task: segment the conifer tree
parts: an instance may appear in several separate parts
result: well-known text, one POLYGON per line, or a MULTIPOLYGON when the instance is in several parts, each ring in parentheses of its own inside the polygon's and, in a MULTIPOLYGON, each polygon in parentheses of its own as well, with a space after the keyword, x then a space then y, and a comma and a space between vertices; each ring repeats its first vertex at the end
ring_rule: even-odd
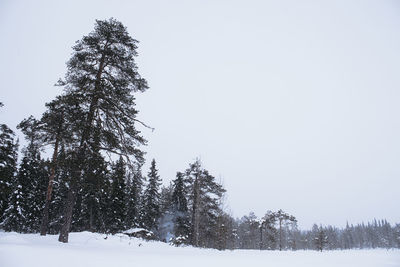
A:
MULTIPOLYGON (((17 161, 18 143, 15 139, 15 134, 8 126, 4 124, 0 124, 0 193, 0 221, 4 220, 4 213, 8 206, 8 202, 10 198, 10 195, 13 191, 14 181, 14 177, 17 170, 17 161)), ((2 106, 1 102, 0 106, 2 106)))
MULTIPOLYGON (((315 229, 317 230, 313 230, 316 232, 314 238, 314 242, 316 249, 322 252, 325 247, 328 243, 328 238, 325 231, 322 226, 320 226, 315 229)), ((315 224, 314 227, 312 228, 315 228, 315 224)))
POLYGON ((143 162, 143 153, 137 146, 147 143, 135 126, 139 123, 143 124, 136 118, 138 111, 134 108, 135 103, 134 92, 143 91, 148 88, 145 80, 139 76, 134 58, 137 54, 137 41, 129 36, 125 27, 119 22, 114 19, 108 20, 97 20, 94 31, 77 42, 73 48, 74 52, 67 64, 68 70, 64 80, 60 80, 58 84, 65 87, 65 102, 74 109, 67 110, 71 127, 74 137, 70 145, 73 151, 72 171, 63 219, 63 225, 60 232, 59 242, 67 242, 72 220, 73 211, 83 173, 86 152, 90 150, 96 151, 97 149, 125 156, 128 160, 131 156, 134 161, 143 162), (98 134, 99 143, 93 137, 94 133, 98 134))
POLYGON ((187 195, 184 179, 183 173, 177 172, 176 178, 173 182, 172 207, 172 211, 174 214, 174 228, 175 244, 186 244, 189 242, 190 226, 188 206, 186 195, 187 195))
POLYGON ((203 169, 199 160, 196 160, 185 172, 186 180, 190 189, 189 195, 189 199, 191 223, 191 244, 195 246, 210 247, 216 247, 217 238, 216 231, 218 224, 217 218, 220 208, 219 204, 222 196, 225 191, 222 186, 215 181, 215 177, 210 174, 207 170, 203 169))
POLYGON ((26 219, 25 215, 28 213, 27 208, 28 208, 24 200, 28 193, 26 189, 28 187, 26 184, 26 179, 19 179, 22 178, 18 175, 13 178, 12 185, 12 192, 9 196, 8 202, 8 206, 4 213, 3 219, 0 225, 5 231, 13 231, 21 233, 26 231, 25 223, 26 219))
POLYGON ((281 250, 283 249, 284 237, 283 237, 285 226, 289 225, 287 224, 292 224, 294 227, 297 223, 297 221, 295 217, 291 215, 288 214, 282 210, 279 210, 273 214, 275 216, 279 229, 278 227, 279 235, 279 250, 281 250))
POLYGON ((234 221, 232 217, 226 213, 221 209, 219 212, 217 220, 218 223, 216 231, 217 233, 217 242, 216 247, 218 250, 233 249, 236 241, 234 225, 234 221))
POLYGON ((111 191, 107 187, 109 186, 107 182, 109 177, 109 174, 107 168, 107 164, 103 156, 97 151, 91 151, 91 153, 87 153, 86 161, 83 178, 82 178, 80 186, 80 199, 81 197, 80 209, 76 219, 75 226, 79 228, 79 230, 92 231, 104 231, 103 227, 105 222, 103 221, 108 216, 103 213, 101 208, 102 204, 101 201, 105 196, 106 192, 111 191))
POLYGON ((125 225, 127 229, 141 226, 140 208, 141 210, 141 198, 143 183, 143 178, 140 164, 133 167, 133 170, 130 175, 127 185, 127 192, 126 215, 126 220, 125 225))
POLYGON ((159 177, 158 172, 156 165, 155 159, 152 159, 150 170, 148 174, 148 181, 147 186, 144 192, 143 199, 143 225, 145 229, 152 230, 157 230, 158 222, 160 215, 160 189, 161 181, 159 177))
MULTIPOLYGON (((55 169, 54 178, 52 186, 52 192, 51 205, 48 206, 48 221, 44 228, 46 229, 45 233, 50 232, 48 233, 55 234, 60 232, 62 221, 62 217, 64 210, 64 201, 67 195, 68 190, 67 183, 70 176, 70 158, 68 152, 63 144, 60 144, 60 150, 57 156, 56 160, 57 164, 57 168, 55 169)), ((42 220, 41 227, 41 235, 44 226, 42 220)))
POLYGON ((36 147, 53 146, 53 150, 51 163, 49 165, 48 183, 46 193, 45 202, 42 215, 40 231, 41 235, 45 235, 47 232, 49 217, 49 211, 53 188, 53 184, 55 177, 57 162, 59 148, 61 143, 71 145, 74 139, 73 134, 74 131, 72 123, 67 123, 70 122, 75 121, 81 117, 77 115, 76 109, 77 110, 76 104, 72 105, 73 101, 68 100, 69 96, 64 95, 58 97, 49 103, 46 103, 47 110, 42 116, 40 120, 36 120, 33 116, 31 116, 21 122, 18 127, 26 136, 29 142, 34 143, 36 147))
POLYGON ((258 249, 256 248, 264 249, 265 242, 261 230, 261 236, 259 236, 259 230, 263 229, 264 225, 261 221, 263 227, 260 226, 260 221, 254 213, 255 212, 250 212, 249 215, 246 215, 241 218, 238 223, 239 248, 244 249, 258 249))
POLYGON ((113 165, 113 169, 111 175, 112 184, 111 191, 109 207, 108 224, 111 233, 115 233, 124 229, 124 225, 126 213, 125 209, 126 197, 125 195, 126 191, 125 187, 126 171, 124 160, 121 156, 118 161, 113 165))
POLYGON ((40 221, 45 200, 46 188, 46 184, 48 180, 48 163, 41 159, 40 148, 43 142, 37 132, 38 128, 39 122, 31 116, 27 119, 23 120, 17 127, 23 132, 28 143, 27 147, 23 151, 24 155, 18 171, 18 180, 25 185, 22 190, 26 192, 22 201, 25 207, 24 212, 25 221, 24 225, 27 232, 37 232, 39 229, 40 221))
POLYGON ((46 190, 47 175, 46 164, 40 157, 39 151, 33 150, 31 146, 28 146, 24 152, 24 156, 20 165, 16 179, 16 191, 19 196, 16 204, 18 204, 20 212, 24 220, 20 223, 24 226, 20 229, 26 232, 35 232, 39 231, 40 220, 44 201, 44 197, 46 190))
POLYGON ((43 146, 50 145, 52 146, 53 150, 49 173, 45 202, 42 217, 40 231, 40 235, 46 235, 48 228, 50 203, 52 199, 53 189, 56 172, 58 155, 61 144, 69 144, 73 143, 73 134, 72 123, 67 123, 75 120, 76 117, 70 115, 76 115, 73 111, 76 105, 69 105, 66 96, 58 96, 56 99, 46 104, 47 109, 38 123, 35 132, 37 139, 41 140, 43 146))
POLYGON ((46 177, 46 169, 44 161, 40 157, 40 153, 39 149, 40 143, 37 139, 35 133, 37 122, 32 116, 30 118, 21 122, 17 127, 22 130, 28 143, 27 147, 23 149, 24 155, 17 173, 12 184, 13 191, 9 198, 9 206, 5 212, 2 224, 5 230, 23 232, 36 232, 38 229, 40 213, 43 205, 44 198, 42 197, 45 191, 44 189, 46 177))

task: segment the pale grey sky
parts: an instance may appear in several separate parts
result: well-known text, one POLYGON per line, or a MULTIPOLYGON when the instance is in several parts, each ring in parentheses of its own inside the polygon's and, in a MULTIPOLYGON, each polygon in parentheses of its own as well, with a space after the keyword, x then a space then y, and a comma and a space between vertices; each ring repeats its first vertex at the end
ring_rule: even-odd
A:
POLYGON ((297 217, 302 228, 310 227, 312 223, 344 225, 347 220, 352 223, 382 218, 399 223, 400 183, 400 1, 13 1, 1 0, 0 5, 0 100, 6 105, 0 112, 0 122, 13 126, 31 114, 40 117, 45 104, 61 92, 53 84, 66 72, 65 64, 71 53, 74 42, 93 29, 94 20, 114 17, 126 25, 131 36, 140 41, 138 63, 140 72, 149 82, 150 90, 136 97, 141 119, 157 129, 153 132, 143 129, 144 136, 149 140, 147 159, 155 158, 165 182, 173 179, 176 172, 184 170, 196 157, 200 157, 206 168, 223 182, 228 191, 227 201, 234 216, 238 217, 253 211, 260 217, 269 209, 283 209, 297 217))

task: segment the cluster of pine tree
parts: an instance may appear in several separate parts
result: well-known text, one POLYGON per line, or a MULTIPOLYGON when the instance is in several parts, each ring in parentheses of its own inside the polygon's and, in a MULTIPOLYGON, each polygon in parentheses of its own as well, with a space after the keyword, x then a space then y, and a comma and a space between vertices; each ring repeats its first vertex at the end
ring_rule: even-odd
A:
MULTIPOLYGON (((220 247, 218 232, 222 224, 221 216, 223 212, 220 206, 222 196, 225 191, 210 173, 203 168, 198 160, 191 164, 186 171, 177 173, 176 179, 168 186, 162 186, 156 165, 156 161, 152 160, 150 169, 147 176, 143 176, 140 164, 128 164, 121 155, 117 161, 107 160, 101 153, 89 150, 85 154, 85 162, 82 176, 76 185, 78 189, 71 221, 71 231, 90 231, 104 233, 115 233, 134 228, 143 228, 153 232, 158 240, 172 241, 178 244, 189 244, 205 247, 220 247)), ((7 231, 14 231, 24 233, 40 232, 47 197, 49 178, 52 177, 52 196, 48 212, 48 232, 54 234, 60 233, 63 223, 63 219, 71 181, 71 157, 62 143, 54 160, 57 164, 52 175, 52 162, 41 158, 40 146, 32 130, 37 122, 30 118, 18 125, 26 135, 28 145, 23 150, 22 162, 17 166, 18 143, 12 130, 2 124, 0 141, 1 155, 1 170, 2 199, 1 228, 7 231)))
POLYGON ((64 79, 57 83, 64 88, 62 94, 46 105, 46 110, 40 119, 29 117, 17 125, 25 136, 27 144, 22 150, 22 157, 18 163, 19 142, 12 130, 4 124, 0 125, 0 227, 5 230, 26 233, 59 234, 59 241, 68 242, 69 231, 88 231, 112 234, 138 228, 153 232, 154 238, 179 245, 184 244, 200 247, 223 249, 328 249, 351 248, 400 247, 400 224, 393 227, 384 220, 366 225, 349 226, 344 229, 316 226, 310 231, 298 231, 296 218, 282 211, 268 212, 259 220, 253 213, 240 219, 235 219, 223 210, 222 203, 225 190, 197 159, 187 169, 179 173, 169 186, 163 186, 154 159, 147 175, 143 175, 144 154, 138 147, 147 143, 136 126, 149 127, 137 119, 138 112, 135 108, 135 93, 144 91, 148 88, 146 80, 139 75, 135 60, 138 42, 129 36, 125 27, 114 19, 96 21, 95 30, 77 42, 73 49, 73 55, 67 64, 68 70, 64 79), (42 159, 43 150, 51 151, 51 159, 42 159))

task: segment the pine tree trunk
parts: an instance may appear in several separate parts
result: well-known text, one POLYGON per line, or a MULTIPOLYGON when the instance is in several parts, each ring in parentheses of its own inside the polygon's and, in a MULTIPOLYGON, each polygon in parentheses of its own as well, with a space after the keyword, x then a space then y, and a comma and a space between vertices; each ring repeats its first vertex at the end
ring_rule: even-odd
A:
POLYGON ((76 196, 76 186, 72 186, 75 188, 70 188, 67 199, 63 221, 63 224, 60 233, 58 241, 65 243, 68 243, 69 234, 72 220, 73 208, 75 204, 76 196))

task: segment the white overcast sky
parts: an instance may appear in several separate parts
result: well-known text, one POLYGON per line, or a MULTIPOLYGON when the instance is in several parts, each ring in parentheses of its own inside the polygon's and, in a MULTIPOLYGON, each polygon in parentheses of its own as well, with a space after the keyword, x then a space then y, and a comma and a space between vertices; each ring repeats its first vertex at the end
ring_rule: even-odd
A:
POLYGON ((400 1, 148 1, 22 1, 0 0, 0 100, 6 105, 0 112, 0 121, 15 129, 17 123, 31 114, 40 117, 45 104, 61 92, 53 84, 66 73, 65 63, 70 57, 73 43, 92 30, 95 19, 116 18, 126 25, 131 36, 140 41, 138 63, 139 71, 149 82, 150 90, 136 97, 141 119, 157 129, 153 132, 143 129, 144 136, 149 140, 147 160, 156 159, 163 179, 167 182, 174 178, 176 171, 182 171, 198 156, 205 167, 223 182, 228 191, 227 202, 233 215, 239 217, 253 210, 260 217, 268 210, 282 209, 296 216, 302 228, 310 227, 314 222, 342 226, 348 221, 354 223, 385 217, 391 222, 400 222, 400 6, 400 1))

